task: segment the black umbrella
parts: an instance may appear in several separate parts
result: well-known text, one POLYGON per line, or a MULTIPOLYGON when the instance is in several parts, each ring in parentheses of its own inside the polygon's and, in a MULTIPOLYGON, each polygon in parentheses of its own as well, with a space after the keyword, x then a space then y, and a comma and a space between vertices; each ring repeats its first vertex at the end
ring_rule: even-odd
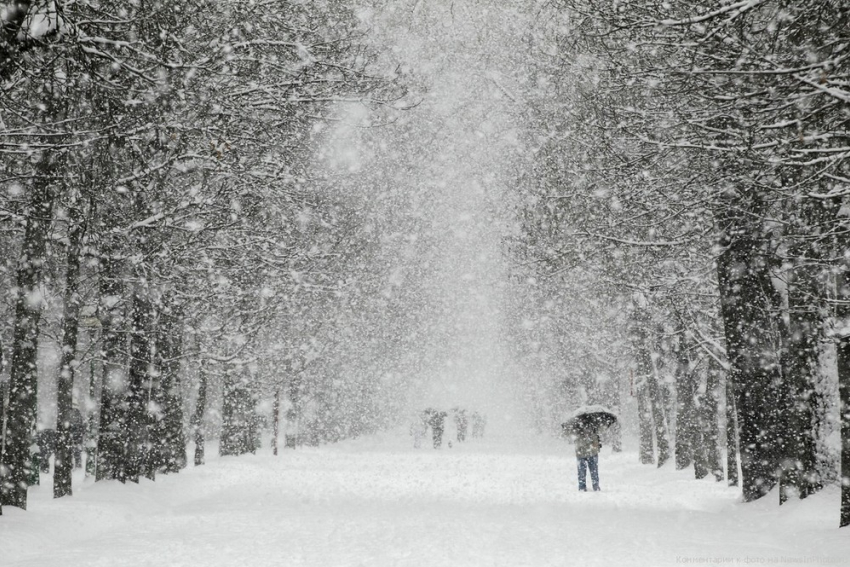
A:
POLYGON ((595 405, 591 406, 583 406, 574 411, 568 419, 562 424, 562 428, 565 433, 577 433, 583 431, 596 431, 602 427, 609 427, 617 421, 617 416, 613 412, 602 406, 595 405))

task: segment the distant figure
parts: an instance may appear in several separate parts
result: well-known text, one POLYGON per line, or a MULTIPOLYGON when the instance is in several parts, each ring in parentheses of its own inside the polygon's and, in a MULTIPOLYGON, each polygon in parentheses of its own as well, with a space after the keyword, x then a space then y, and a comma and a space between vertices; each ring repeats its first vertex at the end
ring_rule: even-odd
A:
POLYGON ((428 426, 428 415, 425 411, 416 415, 410 426, 410 433, 413 437, 414 441, 414 448, 421 448, 422 441, 427 434, 428 426))
POLYGON ((434 448, 437 449, 442 446, 442 439, 445 423, 445 419, 447 416, 447 412, 436 410, 431 411, 428 423, 432 429, 433 443, 434 448))
POLYGON ((480 414, 476 411, 474 411, 471 416, 472 426, 472 438, 482 438, 484 435, 484 429, 486 422, 486 416, 480 414))
POLYGON ((598 455, 601 445, 600 439, 595 427, 589 426, 574 428, 571 437, 575 444, 575 449, 577 461, 578 483, 579 491, 586 491, 586 469, 589 468, 592 482, 593 491, 600 491, 598 468, 598 455))
POLYGON ((455 423, 457 434, 457 442, 464 442, 466 437, 468 426, 468 421, 465 410, 456 408, 453 417, 455 423))

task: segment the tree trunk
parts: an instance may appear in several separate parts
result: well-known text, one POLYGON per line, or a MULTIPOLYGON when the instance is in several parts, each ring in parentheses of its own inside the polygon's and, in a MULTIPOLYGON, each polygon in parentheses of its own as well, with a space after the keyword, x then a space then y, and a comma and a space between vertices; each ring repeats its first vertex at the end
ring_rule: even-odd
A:
POLYGON ((693 463, 695 478, 700 479, 708 475, 707 459, 702 432, 701 416, 698 395, 699 376, 693 367, 689 345, 684 331, 679 331, 674 351, 677 358, 676 381, 677 385, 676 454, 676 468, 681 470, 693 463))
MULTIPOLYGON (((6 429, 7 396, 8 390, 7 382, 0 380, 0 467, 2 467, 3 459, 3 455, 5 451, 6 429)), ((0 368, 2 368, 2 361, 3 357, 2 352, 2 342, 0 342, 0 368)), ((0 501, 0 515, 2 515, 2 501, 0 501)))
POLYGON ((726 441, 727 453, 726 457, 727 477, 727 484, 730 486, 738 486, 739 481, 738 474, 738 437, 737 414, 735 399, 734 385, 727 373, 725 390, 726 398, 726 441))
POLYGON ((839 385, 839 409, 841 448, 841 468, 840 475, 841 483, 840 527, 850 526, 850 335, 847 331, 850 320, 850 270, 845 266, 838 275, 838 306, 836 314, 837 322, 836 327, 844 331, 836 337, 837 366, 839 385))
POLYGON ((164 327, 168 325, 167 316, 162 312, 155 318, 155 310, 149 302, 150 323, 146 334, 150 362, 147 368, 144 391, 146 421, 145 434, 146 439, 143 462, 142 475, 154 481, 157 472, 164 470, 170 458, 170 448, 167 440, 168 434, 166 430, 166 401, 162 383, 166 371, 162 348, 168 351, 167 339, 163 338, 164 327))
POLYGON ((721 219, 724 249, 717 261, 718 278, 722 315, 732 382, 734 386, 739 432, 743 493, 745 501, 753 501, 767 494, 777 483, 784 442, 780 414, 784 397, 775 345, 775 308, 777 303, 769 269, 770 255, 768 238, 762 235, 761 220, 764 208, 759 195, 752 191, 738 194, 725 210, 726 218, 721 219))
POLYGON ((125 450, 126 479, 136 483, 142 475, 148 476, 153 480, 154 474, 150 467, 151 452, 149 446, 150 439, 149 430, 151 419, 148 409, 151 393, 153 389, 151 335, 152 307, 143 282, 138 282, 132 298, 130 344, 130 356, 128 388, 126 398, 126 415, 127 439, 125 450))
MULTIPOLYGON (((709 473, 709 469, 702 431, 698 425, 692 428, 692 438, 691 445, 693 448, 694 472, 696 479, 701 479, 706 477, 709 473)), ((695 409, 695 413, 699 410, 695 409)), ((699 417, 694 418, 698 420, 699 417)))
POLYGON ((280 387, 276 387, 273 406, 273 455, 278 456, 278 449, 279 431, 281 398, 280 387))
POLYGON ((113 249, 107 247, 102 253, 101 260, 99 317, 101 325, 103 371, 96 460, 96 480, 116 479, 122 482, 126 481, 124 462, 125 446, 125 414, 122 408, 127 387, 127 383, 122 355, 125 350, 123 287, 120 267, 121 263, 113 249))
MULTIPOLYGON (((622 426, 619 420, 611 426, 611 434, 612 452, 617 453, 622 452, 622 426)), ((617 411, 621 416, 621 407, 617 407, 617 411)))
MULTIPOLYGON (((634 322, 631 334, 633 350, 637 366, 638 380, 642 385, 638 388, 639 414, 651 416, 641 421, 654 428, 656 446, 658 451, 658 467, 663 466, 669 458, 669 446, 667 441, 662 396, 656 378, 656 369, 649 346, 649 316, 642 310, 637 310, 633 315, 634 322)), ((646 462, 647 453, 651 454, 644 445, 651 437, 651 433, 647 434, 646 431, 641 431, 641 462, 646 462)))
MULTIPOLYGON (((793 244, 787 253, 795 264, 786 272, 788 303, 787 323, 781 327, 783 334, 782 374, 789 388, 786 410, 788 431, 785 456, 780 481, 780 504, 794 494, 804 498, 823 488, 818 473, 818 435, 825 413, 823 396, 816 385, 820 370, 820 345, 823 334, 821 311, 825 306, 823 301, 824 287, 821 280, 822 256, 820 244, 805 240, 793 244)), ((822 203, 809 199, 802 203, 801 216, 804 222, 803 230, 817 230, 825 223, 828 210, 822 203)))
POLYGON ((669 444, 667 436, 667 426, 666 422, 664 398, 656 376, 656 371, 654 362, 652 362, 651 372, 647 376, 649 397, 655 430, 655 435, 658 452, 658 458, 657 467, 662 467, 670 459, 669 450, 669 444))
POLYGON ((64 299, 62 351, 57 390, 57 439, 55 451, 55 460, 53 485, 54 499, 73 494, 71 480, 73 468, 73 455, 74 443, 72 427, 72 398, 76 361, 80 306, 81 300, 78 290, 83 236, 85 232, 84 215, 77 206, 72 205, 70 212, 68 238, 66 281, 64 299))
POLYGON ((651 464, 655 461, 654 456, 652 431, 653 429, 652 416, 646 383, 636 387, 636 394, 638 402, 639 435, 640 443, 639 451, 640 461, 643 464, 651 464))
POLYGON ((718 363, 713 357, 709 357, 707 375, 706 392, 701 401, 700 414, 701 429, 707 469, 712 473, 718 482, 724 479, 723 468, 720 461, 719 440, 719 417, 718 412, 721 381, 721 370, 718 363))
POLYGON ((186 467, 186 444, 183 429, 183 412, 180 388, 180 367, 182 356, 183 325, 181 312, 172 305, 170 301, 166 301, 164 310, 160 318, 157 353, 160 361, 160 394, 159 398, 162 411, 161 425, 158 429, 161 433, 161 438, 157 440, 162 460, 161 470, 166 473, 177 472, 186 467))
POLYGON ((220 444, 220 455, 238 455, 255 451, 254 440, 254 402, 245 379, 244 371, 235 377, 233 371, 229 370, 225 373, 224 384, 222 421, 222 430, 220 444))
MULTIPOLYGON (((87 421, 86 432, 86 477, 92 476, 96 476, 97 453, 98 423, 98 412, 92 408, 100 406, 96 403, 97 397, 97 376, 95 358, 92 357, 89 367, 89 392, 88 403, 89 409, 86 420, 87 421)), ((94 352, 94 347, 97 343, 97 338, 93 329, 89 329, 90 342, 91 346, 90 350, 94 352)))
POLYGON ((814 378, 819 370, 819 359, 820 318, 812 304, 801 304, 793 285, 789 285, 789 306, 788 323, 784 334, 782 363, 783 377, 791 389, 784 404, 784 411, 788 434, 785 440, 786 453, 783 458, 780 479, 780 505, 794 495, 804 498, 818 490, 822 485, 817 477, 817 453, 816 436, 818 429, 818 408, 823 404, 814 386, 814 378))
POLYGON ((199 386, 198 397, 195 410, 191 421, 194 433, 195 446, 194 465, 199 466, 204 464, 205 443, 203 423, 203 417, 205 413, 207 393, 207 372, 205 360, 202 355, 199 365, 199 386))
POLYGON ((675 443, 675 466, 678 471, 690 466, 693 460, 693 450, 691 442, 693 437, 694 421, 694 381, 690 366, 690 359, 684 337, 684 333, 680 332, 673 350, 677 360, 676 375, 676 420, 675 443))
POLYGON ((43 301, 39 294, 43 268, 46 262, 47 242, 54 196, 50 186, 52 179, 42 172, 34 181, 26 214, 26 224, 16 278, 15 316, 9 386, 9 401, 7 411, 7 431, 2 466, 0 470, 0 503, 26 509, 28 482, 33 473, 31 451, 34 441, 37 416, 37 355, 39 335, 39 325, 43 301))

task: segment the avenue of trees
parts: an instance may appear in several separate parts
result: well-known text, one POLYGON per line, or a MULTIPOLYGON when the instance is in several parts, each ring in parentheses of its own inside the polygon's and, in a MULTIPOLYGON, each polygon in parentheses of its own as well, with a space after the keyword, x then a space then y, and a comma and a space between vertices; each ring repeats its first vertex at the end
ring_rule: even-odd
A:
MULTIPOLYGON (((88 472, 98 480, 133 481, 204 462, 205 439, 214 434, 224 455, 254 451, 266 415, 277 437, 282 419, 299 424, 298 442, 334 441, 386 427, 399 410, 407 380, 454 348, 450 334, 433 322, 443 305, 432 264, 448 221, 431 217, 440 208, 439 167, 482 167, 506 189, 503 253, 509 262, 504 333, 522 394, 541 432, 579 403, 610 405, 622 415, 635 411, 641 463, 673 466, 740 487, 747 502, 777 491, 780 502, 808 496, 833 483, 841 486, 840 526, 850 525, 850 9, 837 0, 664 1, 660 0, 557 0, 545 3, 477 1, 465 10, 499 8, 512 33, 483 29, 478 39, 503 60, 474 93, 516 139, 475 143, 444 138, 456 116, 425 115, 434 132, 375 129, 399 118, 382 114, 414 87, 425 100, 427 71, 397 70, 345 0, 14 1, 0 3, 0 130, 0 401, 0 505, 26 507, 27 487, 39 479, 33 444, 39 429, 57 429, 54 496, 71 494, 73 410, 86 415, 88 472), (361 137, 341 124, 361 119, 371 127, 361 137), (55 376, 46 377, 42 361, 56 356, 55 376), (50 401, 38 392, 43 384, 56 384, 50 401), (365 169, 352 147, 370 153, 365 169)), ((440 7, 412 1, 398 19, 426 13, 441 30, 440 7)), ((464 47, 452 30, 422 50, 464 47)), ((458 78, 471 59, 446 57, 458 78)))
MULTIPOLYGON (((845 3, 828 0, 719 2, 561 1, 544 12, 542 30, 529 39, 533 76, 528 113, 531 166, 519 176, 520 229, 509 245, 518 265, 516 282, 540 298, 532 307, 569 326, 571 313, 589 309, 612 320, 608 347, 585 364, 575 358, 593 349, 543 342, 548 357, 563 353, 575 369, 611 369, 604 356, 614 351, 632 358, 633 391, 638 405, 642 461, 663 464, 674 455, 679 469, 693 464, 697 478, 711 474, 737 484, 739 465, 744 500, 756 500, 778 486, 779 502, 812 494, 828 483, 841 483, 841 526, 850 524, 850 378, 848 371, 848 280, 847 201, 850 185, 850 10, 845 3), (720 443, 726 438, 727 466, 721 462, 720 443)), ((518 341, 536 344, 528 331, 518 341)))
POLYGON ((332 366, 321 358, 325 349, 377 348, 358 335, 362 305, 371 301, 367 285, 352 285, 352 280, 383 276, 363 271, 349 254, 367 257, 371 253, 357 205, 333 193, 330 180, 317 177, 312 160, 328 118, 343 105, 380 106, 401 96, 392 73, 379 69, 362 39, 364 34, 346 2, 127 2, 3 2, 0 35, 0 284, 5 293, 0 315, 5 369, 0 504, 26 508, 27 486, 39 480, 34 455, 37 429, 57 429, 54 496, 71 494, 71 414, 77 406, 87 417, 88 470, 97 479, 133 480, 181 470, 186 465, 186 430, 195 437, 195 464, 202 464, 206 427, 218 422, 221 454, 238 454, 257 449, 258 401, 275 399, 273 420, 300 421, 311 440, 357 435, 385 424, 382 408, 393 393, 381 386, 379 373, 348 356, 332 366), (39 406, 38 384, 48 382, 39 364, 48 352, 57 352, 56 398, 39 406), (326 314, 348 313, 343 322, 326 314))

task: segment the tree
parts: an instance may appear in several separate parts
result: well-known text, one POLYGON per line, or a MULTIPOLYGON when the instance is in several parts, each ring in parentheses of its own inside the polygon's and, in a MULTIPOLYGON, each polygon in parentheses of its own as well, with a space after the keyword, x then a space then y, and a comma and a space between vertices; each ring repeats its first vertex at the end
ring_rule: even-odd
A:
MULTIPOLYGON (((6 413, 6 431, 2 473, 0 484, 4 504, 26 509, 28 479, 33 474, 30 448, 33 444, 36 426, 37 380, 37 349, 42 303, 39 287, 46 256, 46 241, 51 219, 54 197, 51 180, 43 169, 53 165, 42 161, 41 174, 37 175, 25 212, 25 231, 17 273, 17 290, 15 304, 15 318, 9 388, 9 401, 6 413)), ((46 156, 41 160, 51 160, 46 156)))
POLYGON ((72 403, 72 392, 77 363, 77 339, 80 320, 80 310, 81 298, 79 290, 80 267, 85 229, 86 204, 79 195, 79 201, 70 203, 68 225, 67 263, 63 304, 62 356, 57 391, 57 439, 54 472, 54 498, 72 494, 71 477, 74 462, 73 458, 72 403))
MULTIPOLYGON (((663 4, 634 2, 624 5, 607 2, 565 2, 579 23, 571 46, 595 62, 593 88, 607 98, 609 111, 595 114, 596 132, 581 137, 579 143, 608 149, 615 167, 599 168, 599 179, 608 187, 620 185, 613 175, 628 175, 628 164, 640 164, 639 188, 667 188, 654 205, 633 187, 630 195, 652 212, 681 206, 684 212, 708 211, 713 224, 705 234, 719 237, 719 291, 730 367, 728 383, 734 386, 741 437, 744 492, 748 500, 762 496, 780 478, 782 501, 793 491, 803 496, 817 488, 816 470, 824 449, 818 437, 822 395, 814 363, 824 295, 822 252, 810 246, 838 227, 822 204, 843 195, 834 189, 836 180, 846 179, 841 147, 846 135, 846 120, 840 114, 848 65, 836 46, 845 44, 847 12, 831 3, 815 0, 789 6, 781 2, 703 5, 695 3, 663 4), (679 158, 687 158, 688 167, 702 177, 697 184, 690 175, 673 175, 679 158), (784 289, 773 289, 779 280, 787 284, 784 289), (702 193, 691 193, 690 187, 703 187, 702 193), (776 324, 785 316, 789 325, 776 324)), ((646 213, 586 234, 628 245, 680 251, 693 246, 691 239, 641 240, 628 233, 646 225, 646 213)), ((703 255, 702 266, 682 264, 684 276, 697 279, 707 266, 703 255)), ((617 194, 617 210, 627 201, 617 194)))
POLYGON ((640 307, 640 300, 638 300, 638 306, 634 313, 635 325, 632 330, 632 335, 638 374, 637 385, 638 395, 644 397, 644 413, 642 417, 645 421, 650 415, 657 451, 657 467, 663 466, 669 458, 669 447, 667 437, 667 422, 662 397, 657 378, 657 357, 651 348, 652 336, 647 328, 649 321, 647 312, 640 307))

